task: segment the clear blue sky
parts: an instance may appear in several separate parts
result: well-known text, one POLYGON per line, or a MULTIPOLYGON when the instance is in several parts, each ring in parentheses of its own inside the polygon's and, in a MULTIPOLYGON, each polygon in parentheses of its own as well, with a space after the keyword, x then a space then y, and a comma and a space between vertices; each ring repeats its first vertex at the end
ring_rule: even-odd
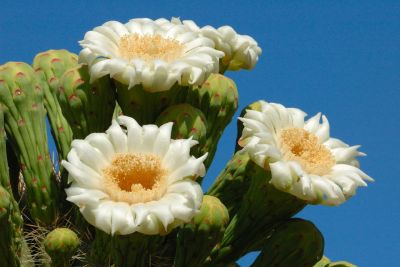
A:
MULTIPOLYGON (((335 260, 346 259, 360 266, 397 266, 400 253, 400 165, 399 161, 400 103, 400 1, 197 1, 184 1, 177 3, 170 1, 15 1, 3 0, 1 4, 0 27, 0 63, 11 61, 31 62, 36 53, 49 49, 65 48, 75 52, 80 51, 77 41, 82 39, 85 32, 109 20, 126 21, 133 17, 168 18, 172 16, 195 20, 200 25, 231 25, 240 33, 252 35, 263 49, 263 54, 255 70, 228 73, 237 83, 240 94, 240 108, 258 99, 281 103, 287 106, 298 107, 311 114, 321 111, 327 115, 331 124, 332 134, 350 144, 360 144, 368 156, 361 160, 362 168, 377 181, 366 188, 362 188, 355 197, 340 207, 308 207, 300 216, 313 221, 325 235, 327 255, 335 260)), ((220 144, 219 151, 206 179, 206 188, 223 167, 230 157, 236 133, 234 121, 226 131, 220 144)), ((249 266, 252 256, 241 261, 242 266, 249 266)))

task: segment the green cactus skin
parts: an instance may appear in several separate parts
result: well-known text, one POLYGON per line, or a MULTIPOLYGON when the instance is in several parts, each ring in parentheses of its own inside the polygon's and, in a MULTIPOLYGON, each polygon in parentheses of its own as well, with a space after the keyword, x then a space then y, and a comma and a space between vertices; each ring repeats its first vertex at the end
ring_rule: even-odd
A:
POLYGON ((65 50, 47 50, 49 51, 42 52, 36 55, 33 61, 32 65, 35 71, 35 73, 41 82, 44 93, 44 103, 51 126, 53 137, 54 137, 60 159, 65 159, 70 149, 70 144, 72 140, 72 132, 63 114, 57 99, 56 94, 59 80, 66 70, 77 65, 77 55, 65 50))
MULTIPOLYGON (((4 189, 10 194, 8 198, 11 205, 10 217, 11 219, 13 235, 13 250, 18 257, 21 253, 21 246, 23 239, 23 221, 22 216, 19 209, 18 203, 13 196, 13 192, 10 184, 10 180, 8 164, 6 146, 6 135, 4 127, 4 115, 3 111, 0 106, 0 159, 1 157, 0 166, 0 185, 4 189)), ((7 198, 6 196, 3 197, 7 198)))
POLYGON ((323 256, 321 260, 314 265, 313 267, 357 267, 357 266, 348 262, 342 261, 335 262, 331 262, 327 257, 323 256))
POLYGON ((215 154, 218 142, 224 130, 231 120, 238 107, 238 93, 237 88, 233 80, 220 74, 211 74, 207 80, 202 85, 198 87, 189 88, 180 92, 187 95, 184 97, 178 97, 177 100, 184 99, 188 103, 202 111, 206 118, 207 122, 207 137, 205 149, 209 153, 207 158, 204 163, 207 169, 209 167, 215 154))
POLYGON ((170 105, 185 102, 183 101, 178 101, 178 93, 187 90, 187 87, 183 87, 176 84, 170 90, 159 92, 151 92, 145 91, 141 85, 136 85, 129 89, 128 86, 114 80, 114 84, 116 85, 117 93, 117 101, 121 109, 123 114, 132 117, 140 124, 153 124, 160 113, 170 105))
POLYGON ((71 257, 76 253, 81 243, 76 233, 71 230, 67 228, 56 228, 47 235, 43 242, 44 247, 46 252, 51 258, 51 262, 52 262, 51 266, 58 267, 65 267, 70 266, 71 257))
POLYGON ((298 219, 291 219, 279 225, 272 233, 269 239, 266 240, 264 247, 260 254, 251 266, 254 267, 263 267, 267 266, 284 267, 292 266, 305 267, 310 267, 320 260, 323 254, 324 246, 324 240, 322 235, 318 229, 309 221, 298 219))
MULTIPOLYGON (((232 218, 241 204, 242 199, 250 184, 251 178, 248 174, 254 163, 252 163, 247 153, 241 150, 241 148, 238 144, 238 141, 241 135, 243 128, 243 124, 238 120, 237 125, 238 133, 236 143, 235 154, 208 190, 207 194, 218 197, 227 207, 230 215, 232 218)), ((243 109, 240 116, 243 117, 247 109, 259 110, 259 102, 255 102, 243 109)))
POLYGON ((3 186, 7 191, 11 193, 11 184, 9 174, 9 169, 7 159, 6 135, 6 134, 4 126, 4 113, 0 105, 0 159, 1 157, 0 164, 0 186, 3 186))
POLYGON ((47 144, 47 137, 45 119, 46 112, 43 105, 43 90, 31 67, 25 63, 15 62, 10 62, 0 66, 0 104, 5 116, 5 127, 7 135, 10 139, 13 149, 16 153, 20 164, 26 187, 26 191, 29 214, 33 220, 40 224, 51 224, 57 217, 57 212, 58 196, 56 180, 49 154, 47 144))
POLYGON ((160 114, 155 123, 159 126, 168 122, 173 122, 174 124, 172 130, 172 137, 176 139, 180 139, 194 137, 192 138, 200 143, 191 149, 191 154, 197 157, 202 156, 205 152, 204 147, 206 140, 207 127, 204 115, 200 110, 188 104, 177 104, 169 107, 160 114))
POLYGON ((214 247, 221 241, 225 228, 229 221, 229 215, 227 209, 218 198, 212 196, 204 195, 203 202, 200 211, 192 220, 191 222, 184 225, 178 233, 177 240, 177 248, 174 267, 197 266, 203 266, 205 261, 214 247))
POLYGON ((250 185, 241 202, 241 205, 229 224, 224 234, 220 248, 214 250, 212 254, 213 261, 218 264, 235 261, 248 252, 254 250, 254 247, 258 245, 271 230, 276 223, 289 218, 305 207, 305 202, 287 193, 278 190, 270 183, 271 173, 263 169, 250 161, 251 163, 246 171, 246 176, 251 178, 250 185))
POLYGON ((158 240, 159 236, 155 235, 156 236, 145 235, 137 232, 129 235, 115 235, 112 239, 112 247, 111 251, 112 255, 112 259, 115 267, 128 267, 126 266, 144 267, 151 266, 151 254, 154 249, 153 246, 154 241, 158 240))
POLYGON ((21 228, 16 227, 16 224, 14 219, 15 215, 14 209, 18 207, 14 205, 15 201, 8 191, 4 187, 0 186, 0 227, 1 231, 0 238, 0 266, 15 267, 20 266, 21 248, 21 228), (18 230, 19 232, 15 231, 18 230))
POLYGON ((57 95, 60 105, 64 115, 72 129, 74 139, 81 139, 94 132, 104 132, 111 124, 115 106, 115 95, 112 83, 108 76, 102 77, 91 84, 89 83, 90 77, 87 65, 80 65, 66 71, 59 81, 59 89, 57 95))
POLYGON ((112 266, 111 261, 111 247, 112 237, 104 232, 98 229, 95 229, 93 241, 90 244, 89 250, 87 254, 86 260, 87 260, 89 266, 112 266))
POLYGON ((242 199, 245 193, 248 189, 250 184, 251 178, 249 170, 254 163, 252 163, 247 153, 243 151, 238 151, 227 164, 224 170, 222 171, 208 190, 207 194, 214 196, 218 198, 224 203, 228 210, 231 217, 234 216, 241 205, 242 199))

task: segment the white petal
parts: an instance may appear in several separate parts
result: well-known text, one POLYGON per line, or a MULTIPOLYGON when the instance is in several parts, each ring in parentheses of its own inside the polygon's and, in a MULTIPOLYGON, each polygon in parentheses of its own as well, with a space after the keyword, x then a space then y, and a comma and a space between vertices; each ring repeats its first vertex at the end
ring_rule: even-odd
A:
POLYGON ((291 188, 293 181, 292 173, 289 165, 286 163, 282 161, 276 161, 278 162, 270 163, 270 164, 272 179, 271 178, 271 183, 278 188, 284 191, 288 191, 291 188))
POLYGON ((111 127, 105 132, 109 135, 110 141, 113 143, 114 149, 116 153, 124 153, 128 151, 127 138, 126 134, 123 131, 119 124, 114 120, 112 123, 111 127))

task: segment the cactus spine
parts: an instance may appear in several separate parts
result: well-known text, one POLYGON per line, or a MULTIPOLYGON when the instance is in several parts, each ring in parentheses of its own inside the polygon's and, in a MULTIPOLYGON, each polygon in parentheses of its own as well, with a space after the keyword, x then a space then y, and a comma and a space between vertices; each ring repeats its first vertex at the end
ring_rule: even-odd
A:
POLYGON ((322 235, 318 229, 311 222, 299 219, 291 219, 283 223, 273 230, 271 236, 266 241, 260 254, 252 265, 254 267, 274 266, 278 267, 297 266, 312 266, 322 258, 324 247, 324 240, 322 235))
POLYGON ((45 120, 45 116, 46 112, 43 105, 43 90, 34 73, 30 66, 24 63, 10 62, 0 67, 0 100, 5 116, 5 127, 7 134, 10 138, 13 149, 16 153, 20 164, 26 187, 27 200, 30 215, 37 223, 48 224, 52 223, 57 217, 58 194, 55 176, 49 154, 47 144, 47 138, 45 120))
POLYGON ((51 258, 51 266, 58 267, 66 267, 70 266, 71 257, 75 254, 80 245, 80 241, 76 233, 71 230, 67 228, 56 228, 47 235, 43 242, 44 247, 46 252, 51 258))
POLYGON ((58 84, 59 80, 66 70, 77 65, 77 55, 71 53, 66 50, 50 50, 37 54, 34 59, 32 65, 35 71, 35 73, 41 82, 44 94, 44 104, 47 112, 53 135, 57 148, 58 153, 60 158, 65 159, 70 148, 70 144, 72 140, 72 132, 64 116, 57 100, 56 93, 58 89, 58 84))
POLYGON ((90 78, 87 65, 80 65, 66 71, 60 79, 57 96, 66 119, 72 128, 74 139, 84 138, 91 133, 96 132, 104 132, 111 124, 115 106, 115 95, 112 83, 108 76, 105 76, 92 83, 89 83, 90 78))
POLYGON ((217 197, 205 195, 203 201, 200 211, 192 220, 192 222, 185 224, 178 233, 177 240, 177 248, 174 266, 178 267, 191 266, 203 266, 212 249, 219 243, 222 238, 225 228, 229 221, 229 215, 226 208, 217 197))

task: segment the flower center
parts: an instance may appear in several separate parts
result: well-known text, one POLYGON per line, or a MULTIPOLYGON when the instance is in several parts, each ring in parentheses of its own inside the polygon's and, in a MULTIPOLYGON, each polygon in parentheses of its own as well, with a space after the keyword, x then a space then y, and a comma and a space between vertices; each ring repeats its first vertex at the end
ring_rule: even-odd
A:
POLYGON ((129 204, 142 203, 160 199, 166 191, 167 183, 166 177, 168 173, 167 170, 162 167, 161 158, 155 155, 136 153, 122 153, 114 155, 114 156, 110 165, 104 169, 103 169, 104 185, 105 190, 114 201, 128 202, 129 204))
POLYGON ((128 60, 139 58, 145 61, 162 60, 168 62, 170 62, 178 58, 182 55, 184 46, 179 42, 175 40, 165 38, 158 34, 154 35, 146 35, 132 34, 123 36, 119 41, 119 49, 120 55, 124 58, 128 60))
POLYGON ((279 138, 283 154, 286 160, 292 160, 298 162, 306 172, 311 174, 322 175, 329 173, 331 169, 335 164, 335 159, 331 152, 323 145, 319 143, 317 136, 301 128, 290 128, 281 130, 279 134, 279 138))

